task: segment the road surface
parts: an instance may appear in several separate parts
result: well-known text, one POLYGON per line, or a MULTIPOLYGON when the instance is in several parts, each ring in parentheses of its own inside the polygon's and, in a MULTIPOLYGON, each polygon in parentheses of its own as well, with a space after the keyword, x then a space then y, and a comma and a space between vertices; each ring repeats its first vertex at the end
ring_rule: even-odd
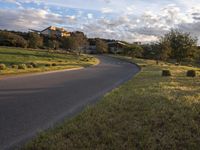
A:
POLYGON ((98 56, 101 61, 100 65, 79 70, 59 72, 44 74, 27 75, 16 77, 5 78, 0 80, 0 149, 11 149, 14 147, 19 146, 42 130, 46 129, 65 119, 75 115, 82 110, 86 105, 94 103, 107 92, 129 79, 140 70, 136 65, 106 56, 98 56))

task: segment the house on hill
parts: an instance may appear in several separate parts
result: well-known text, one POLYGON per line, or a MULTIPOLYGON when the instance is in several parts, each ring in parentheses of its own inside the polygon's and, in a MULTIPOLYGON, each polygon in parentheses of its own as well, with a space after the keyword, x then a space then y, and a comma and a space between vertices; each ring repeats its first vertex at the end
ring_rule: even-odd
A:
POLYGON ((109 41, 108 44, 109 50, 110 52, 115 54, 120 53, 122 53, 127 46, 127 44, 120 41, 109 41))
POLYGON ((48 36, 64 37, 68 37, 71 36, 71 33, 67 31, 63 28, 59 28, 54 26, 51 26, 41 31, 32 30, 31 28, 31 31, 36 32, 43 35, 48 36))

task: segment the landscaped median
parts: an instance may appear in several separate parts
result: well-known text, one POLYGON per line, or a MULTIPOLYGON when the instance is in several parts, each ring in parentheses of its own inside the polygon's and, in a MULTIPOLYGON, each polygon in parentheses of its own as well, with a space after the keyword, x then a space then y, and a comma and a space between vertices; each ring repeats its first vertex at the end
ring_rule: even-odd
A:
POLYGON ((33 50, 17 48, 0 47, 0 77, 5 76, 16 74, 28 73, 37 72, 41 72, 59 70, 69 69, 80 68, 89 66, 94 65, 99 63, 99 60, 94 57, 86 55, 78 55, 73 53, 65 52, 67 51, 45 50, 33 50))
POLYGON ((198 149, 200 145, 200 85, 199 69, 191 67, 181 66, 176 66, 172 64, 162 63, 156 64, 156 61, 136 59, 135 60, 131 60, 142 67, 141 72, 138 74, 131 80, 118 88, 107 94, 97 105, 89 107, 76 117, 53 129, 51 129, 41 134, 31 142, 26 145, 23 149, 28 150, 38 150, 49 149, 53 150, 76 149, 144 149, 198 149), (197 78, 186 77, 187 70, 197 70, 197 78), (162 70, 170 70, 172 77, 162 77, 162 70))

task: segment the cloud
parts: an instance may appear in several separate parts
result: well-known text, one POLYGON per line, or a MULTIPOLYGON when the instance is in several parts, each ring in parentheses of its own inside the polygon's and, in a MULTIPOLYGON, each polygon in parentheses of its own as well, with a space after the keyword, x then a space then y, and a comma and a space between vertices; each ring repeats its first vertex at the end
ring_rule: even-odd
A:
POLYGON ((87 15, 88 19, 93 19, 93 14, 89 13, 87 15))
POLYGON ((101 11, 103 13, 112 13, 113 11, 113 9, 106 7, 104 8, 102 8, 101 11))
POLYGON ((2 29, 6 29, 26 31, 31 28, 32 29, 42 29, 48 26, 53 25, 61 24, 65 24, 69 21, 71 21, 75 19, 73 16, 67 16, 65 17, 55 13, 53 13, 47 10, 39 9, 26 9, 12 10, 2 9, 4 10, 0 10, 0 20, 5 20, 0 22, 0 26, 2 29))
POLYGON ((137 41, 141 41, 146 42, 158 40, 158 37, 166 33, 172 28, 178 28, 195 36, 200 37, 200 5, 197 4, 197 0, 184 1, 180 0, 174 0, 158 1, 154 0, 144 1, 137 1, 133 2, 132 0, 95 0, 91 1, 73 0, 57 0, 59 1, 51 0, 46 1, 44 0, 3 0, 5 1, 0 0, 0 21, 0 28, 3 29, 7 28, 7 29, 27 31, 29 28, 38 29, 39 30, 51 25, 61 26, 71 30, 80 30, 86 33, 90 37, 98 37, 122 40, 125 40, 130 42, 137 41), (6 3, 16 4, 16 8, 12 9, 1 6, 6 3), (22 6, 18 7, 17 2, 22 6))

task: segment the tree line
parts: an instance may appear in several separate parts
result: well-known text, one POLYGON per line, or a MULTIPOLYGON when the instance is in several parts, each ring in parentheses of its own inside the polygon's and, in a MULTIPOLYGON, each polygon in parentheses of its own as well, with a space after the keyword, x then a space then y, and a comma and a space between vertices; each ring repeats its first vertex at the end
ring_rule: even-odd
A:
POLYGON ((96 53, 108 53, 108 45, 105 39, 96 38, 90 39, 82 32, 78 31, 74 32, 72 32, 70 37, 58 37, 54 35, 48 36, 36 33, 37 32, 28 32, 30 33, 22 32, 8 31, 4 30, 0 30, 0 46, 23 47, 22 48, 42 49, 55 49, 53 50, 61 49, 69 51, 75 51, 80 54, 80 53, 84 52, 90 48, 88 46, 92 43, 90 42, 94 42, 96 47, 96 53))
MULTIPOLYGON (((197 38, 193 37, 188 33, 186 33, 176 30, 173 30, 159 38, 159 41, 152 43, 140 45, 138 44, 132 44, 124 42, 125 44, 121 52, 122 54, 133 57, 143 58, 150 59, 161 60, 165 61, 169 59, 174 59, 179 63, 183 61, 191 61, 199 59, 200 54, 199 49, 197 45, 197 38)), ((62 49, 70 51, 75 51, 80 54, 82 52, 88 49, 88 45, 94 43, 97 53, 106 53, 110 52, 109 49, 108 40, 97 38, 92 39, 88 39, 84 33, 79 31, 71 33, 71 37, 55 37, 54 35, 50 36, 46 36, 33 32, 26 33, 20 32, 8 31, 4 30, 0 32, 0 46, 10 46, 26 48, 41 49, 62 49)))
POLYGON ((180 63, 184 61, 190 61, 199 60, 200 54, 200 50, 198 46, 197 45, 198 40, 196 37, 192 37, 190 33, 186 33, 178 30, 171 30, 170 32, 159 38, 159 41, 152 43, 140 45, 134 44, 129 44, 124 50, 124 54, 132 57, 136 57, 150 59, 160 60, 165 61, 171 59, 176 60, 177 63, 180 63))
POLYGON ((0 31, 0 46, 9 46, 26 48, 41 49, 57 49, 74 50, 81 51, 88 43, 87 37, 81 32, 73 32, 70 37, 57 37, 53 35, 51 36, 44 36, 44 35, 33 32, 26 33, 20 32, 9 31, 3 30, 4 31, 0 31))

